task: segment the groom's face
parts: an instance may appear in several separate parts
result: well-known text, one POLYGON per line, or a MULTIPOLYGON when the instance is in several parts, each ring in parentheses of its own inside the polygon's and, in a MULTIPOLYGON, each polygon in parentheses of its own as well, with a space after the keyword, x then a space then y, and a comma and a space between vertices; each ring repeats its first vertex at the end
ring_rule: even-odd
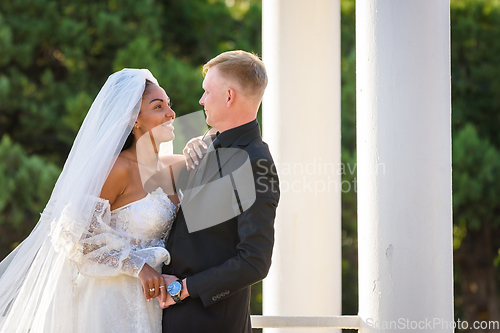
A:
POLYGON ((217 69, 216 65, 207 71, 203 84, 204 93, 199 102, 204 108, 207 117, 206 120, 207 124, 217 129, 220 128, 225 119, 226 103, 226 96, 225 81, 217 69))

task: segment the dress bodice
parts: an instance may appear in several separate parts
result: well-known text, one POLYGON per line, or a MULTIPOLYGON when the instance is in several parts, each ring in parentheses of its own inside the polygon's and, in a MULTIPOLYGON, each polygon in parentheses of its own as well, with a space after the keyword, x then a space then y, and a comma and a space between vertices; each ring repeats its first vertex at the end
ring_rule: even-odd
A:
POLYGON ((79 272, 87 276, 115 276, 119 274, 124 274, 137 277, 145 263, 158 270, 161 268, 162 263, 169 264, 170 260, 170 254, 165 248, 165 242, 170 232, 175 216, 176 208, 162 189, 158 189, 143 198, 111 211, 108 200, 98 198, 92 220, 87 230, 76 239, 73 235, 78 232, 78 223, 73 223, 74 219, 67 218, 66 228, 59 238, 63 241, 60 246, 67 246, 72 248, 69 256, 77 265, 79 272))
POLYGON ((111 227, 131 241, 132 244, 141 247, 146 246, 150 247, 159 241, 163 242, 169 235, 175 215, 176 207, 160 187, 143 198, 111 211, 111 227))

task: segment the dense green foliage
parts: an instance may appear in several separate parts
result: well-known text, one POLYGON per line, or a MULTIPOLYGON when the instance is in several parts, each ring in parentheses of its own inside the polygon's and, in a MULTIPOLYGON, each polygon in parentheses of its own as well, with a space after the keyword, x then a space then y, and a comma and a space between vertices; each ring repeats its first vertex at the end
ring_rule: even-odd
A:
POLYGON ((455 287, 455 316, 469 320, 500 320, 500 310, 498 302, 500 286, 500 207, 497 200, 500 195, 500 137, 497 132, 500 121, 500 94, 500 60, 498 56, 500 49, 500 2, 493 0, 451 0, 452 60, 453 157, 453 192, 455 287))
POLYGON ((41 157, 35 155, 30 157, 27 156, 19 144, 14 144, 7 135, 4 135, 0 142, 0 179, 2 185, 0 193, 0 241, 4 255, 8 251, 13 250, 33 227, 33 223, 38 220, 39 215, 43 210, 52 190, 60 171, 57 167, 44 161, 41 157))
POLYGON ((498 56, 500 49, 500 3, 490 0, 472 1, 454 0, 452 4, 452 72, 453 94, 454 164, 454 187, 457 192, 454 196, 455 214, 461 219, 468 220, 468 228, 479 229, 483 223, 489 223, 496 228, 500 227, 499 209, 494 196, 499 194, 499 181, 498 156, 500 149, 500 137, 497 132, 500 121, 500 60, 498 56))
POLYGON ((467 123, 462 129, 458 130, 454 138, 453 145, 455 169, 453 176, 453 186, 457 190, 454 196, 454 200, 456 219, 467 221, 467 228, 473 230, 478 230, 483 223, 490 223, 496 230, 500 225, 500 216, 494 213, 498 208, 498 192, 500 188, 500 151, 485 138, 481 138, 477 130, 471 123, 467 123))
POLYGON ((345 172, 342 176, 342 182, 351 184, 350 191, 343 191, 342 196, 342 313, 348 315, 356 314, 358 310, 358 283, 357 274, 358 270, 357 251, 357 215, 356 168, 356 95, 355 28, 355 5, 354 0, 342 0, 341 5, 341 100, 342 162, 345 167, 345 172))

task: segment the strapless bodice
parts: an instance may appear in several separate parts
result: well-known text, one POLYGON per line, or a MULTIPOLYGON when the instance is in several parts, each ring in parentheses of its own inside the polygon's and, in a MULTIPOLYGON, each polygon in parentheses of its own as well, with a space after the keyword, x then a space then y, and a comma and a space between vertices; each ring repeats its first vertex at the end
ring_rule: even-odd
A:
POLYGON ((138 246, 137 241, 149 243, 166 239, 170 231, 175 215, 176 207, 160 187, 143 198, 111 211, 111 227, 128 239, 133 240, 138 246))

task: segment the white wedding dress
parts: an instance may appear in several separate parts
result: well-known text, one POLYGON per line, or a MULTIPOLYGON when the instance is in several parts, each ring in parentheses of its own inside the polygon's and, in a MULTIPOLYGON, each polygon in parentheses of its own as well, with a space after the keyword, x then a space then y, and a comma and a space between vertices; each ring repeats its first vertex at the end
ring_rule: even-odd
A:
POLYGON ((161 265, 170 263, 170 255, 163 245, 169 234, 175 215, 175 206, 169 199, 162 189, 158 189, 137 201, 111 211, 108 200, 101 200, 91 225, 91 230, 83 241, 83 255, 72 259, 80 272, 74 281, 73 294, 74 332, 110 333, 115 332, 152 333, 161 332, 162 311, 156 298, 147 303, 140 281, 137 277, 145 262, 161 273, 161 265))
POLYGON ((161 332, 161 310, 157 300, 146 301, 138 275, 145 263, 159 271, 163 263, 169 263, 170 255, 164 247, 164 240, 168 235, 175 216, 175 207, 162 190, 158 189, 144 198, 112 211, 109 202, 98 197, 103 186, 139 115, 147 80, 159 85, 157 81, 149 71, 144 69, 124 69, 109 76, 87 113, 47 204, 31 234, 0 263, 0 333, 68 333, 161 332))

